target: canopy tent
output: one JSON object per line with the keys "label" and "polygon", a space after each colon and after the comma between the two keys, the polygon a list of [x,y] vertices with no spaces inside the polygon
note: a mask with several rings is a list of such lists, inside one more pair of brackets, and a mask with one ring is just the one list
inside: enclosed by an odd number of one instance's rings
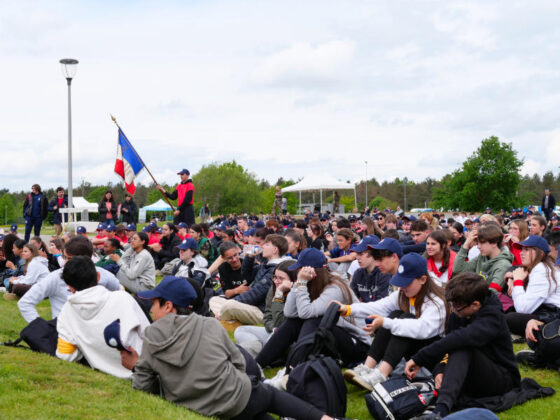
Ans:
{"label": "canopy tent", "polygon": [[322,208],[322,194],[323,190],[333,191],[338,190],[354,190],[355,205],[357,208],[355,184],[351,184],[340,181],[331,176],[326,174],[320,175],[315,174],[313,175],[305,176],[301,181],[296,184],[281,189],[283,193],[294,192],[299,192],[299,208],[301,208],[301,191],[320,191],[320,205]]}
{"label": "canopy tent", "polygon": [[158,201],[150,205],[141,208],[141,210],[148,211],[168,211],[172,210],[171,206],[161,199],[158,200]]}
{"label": "canopy tent", "polygon": [[89,212],[98,212],[98,204],[89,202],[83,197],[79,197],[73,196],[72,201],[74,208],[81,210],[85,209]]}

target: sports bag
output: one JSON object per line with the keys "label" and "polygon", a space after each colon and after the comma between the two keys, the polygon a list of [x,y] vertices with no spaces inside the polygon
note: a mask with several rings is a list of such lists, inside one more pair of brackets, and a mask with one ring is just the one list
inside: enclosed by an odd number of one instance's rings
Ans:
{"label": "sports bag", "polygon": [[396,377],[375,385],[373,391],[365,396],[366,404],[371,415],[377,420],[405,420],[423,413],[426,409],[435,399],[437,395],[436,391],[430,388],[426,389],[425,384],[422,384],[424,392],[420,393],[420,388],[411,383],[404,377]]}
{"label": "sports bag", "polygon": [[560,361],[560,319],[556,319],[539,327],[539,329],[535,334],[535,338],[537,338],[537,342],[528,341],[529,346],[535,351],[535,363],[539,366],[549,366],[556,369]]}
{"label": "sports bag", "polygon": [[286,363],[287,368],[286,373],[289,374],[291,369],[295,368],[299,364],[308,360],[311,355],[319,355],[330,356],[336,360],[340,359],[340,354],[337,348],[335,338],[332,332],[340,316],[339,310],[340,305],[333,303],[328,306],[326,313],[323,316],[320,323],[315,332],[309,334],[304,337],[293,345],[288,355]]}
{"label": "sports bag", "polygon": [[19,344],[22,341],[28,344],[30,349],[37,352],[50,354],[51,356],[55,356],[56,352],[58,335],[56,327],[57,321],[58,320],[54,319],[47,321],[39,317],[29,323],[20,333],[20,338],[14,341],[9,341],[1,344],[9,346],[20,347],[26,347]]}
{"label": "sports bag", "polygon": [[330,416],[337,417],[344,417],[346,412],[347,402],[347,389],[338,363],[330,357],[311,355],[308,361],[299,364],[291,370],[287,384],[287,391],[303,400],[308,402]]}

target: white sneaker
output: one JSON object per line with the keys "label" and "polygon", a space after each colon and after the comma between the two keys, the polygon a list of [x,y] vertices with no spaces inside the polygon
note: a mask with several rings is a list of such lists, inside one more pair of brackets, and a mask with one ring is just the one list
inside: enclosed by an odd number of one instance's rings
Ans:
{"label": "white sneaker", "polygon": [[286,369],[285,367],[281,369],[280,369],[274,377],[269,379],[264,379],[263,383],[267,384],[279,390],[285,390],[285,388],[283,385],[285,380],[284,377],[289,375],[285,374]]}
{"label": "white sneaker", "polygon": [[359,376],[354,377],[353,382],[366,389],[373,392],[373,387],[379,383],[386,381],[388,379],[380,372],[378,368],[370,370],[369,372]]}
{"label": "white sneaker", "polygon": [[354,377],[362,375],[367,373],[373,369],[370,368],[363,363],[362,363],[352,369],[347,369],[344,373],[343,375],[346,380],[350,382],[353,382]]}

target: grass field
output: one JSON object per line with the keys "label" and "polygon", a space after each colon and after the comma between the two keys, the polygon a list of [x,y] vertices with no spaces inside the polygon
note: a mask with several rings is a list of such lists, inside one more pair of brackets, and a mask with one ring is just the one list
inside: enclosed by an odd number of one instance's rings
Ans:
{"label": "grass field", "polygon": [[[161,399],[132,389],[129,381],[116,378],[90,369],[77,364],[68,363],[46,355],[34,353],[23,349],[0,346],[0,419],[53,419],[57,418],[120,419],[139,417],[165,419],[200,419],[205,418]],[[500,419],[508,420],[519,419],[556,419],[560,417],[560,393],[549,398],[531,401],[499,415]],[[0,298],[0,341],[18,338],[20,330],[27,324],[20,315],[15,301],[6,301]],[[347,416],[351,418],[366,419],[371,418],[365,405],[364,398],[366,392],[354,386],[348,386],[348,407]],[[522,377],[529,376],[535,379],[542,385],[560,390],[560,375],[555,371],[537,370],[522,368]],[[46,319],[50,319],[50,307],[47,300],[39,305],[39,313]],[[267,376],[273,376],[273,370],[265,372]],[[516,351],[525,346],[516,344]]]}

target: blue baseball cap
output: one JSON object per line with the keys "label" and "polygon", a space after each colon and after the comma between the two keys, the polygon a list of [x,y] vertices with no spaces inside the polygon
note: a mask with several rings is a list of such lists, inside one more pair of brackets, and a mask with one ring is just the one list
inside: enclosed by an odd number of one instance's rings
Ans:
{"label": "blue baseball cap", "polygon": [[368,245],[375,245],[379,243],[380,239],[375,235],[368,235],[364,237],[360,243],[351,245],[350,250],[352,252],[363,252],[367,250],[368,249]]}
{"label": "blue baseball cap", "polygon": [[111,323],[105,328],[103,333],[105,341],[108,346],[116,349],[120,351],[124,350],[128,351],[124,346],[121,340],[120,327],[120,318]]}
{"label": "blue baseball cap", "polygon": [[230,227],[225,221],[216,226],[216,229],[221,231],[225,231],[231,228]]}
{"label": "blue baseball cap", "polygon": [[186,169],[183,169],[176,174],[180,175],[185,174],[190,175],[190,171]]}
{"label": "blue baseball cap", "polygon": [[397,287],[406,287],[415,279],[427,274],[428,272],[427,260],[417,253],[408,253],[400,260],[397,272],[390,280],[390,284]]}
{"label": "blue baseball cap", "polygon": [[0,241],[3,241],[5,236],[4,234],[0,234]]}
{"label": "blue baseball cap", "polygon": [[369,248],[377,250],[387,250],[395,254],[400,258],[402,257],[403,253],[402,247],[400,243],[396,240],[392,238],[385,238],[378,243],[379,244],[368,245]]}
{"label": "blue baseball cap", "polygon": [[265,223],[261,220],[258,220],[255,225],[256,229],[265,227]]}
{"label": "blue baseball cap", "polygon": [[98,231],[102,230],[106,230],[107,229],[107,225],[104,223],[99,223],[96,230]]}
{"label": "blue baseball cap", "polygon": [[114,225],[108,225],[106,228],[107,232],[116,232],[116,226]]}
{"label": "blue baseball cap", "polygon": [[184,222],[181,222],[176,225],[178,229],[183,228],[188,229],[188,224]]}
{"label": "blue baseball cap", "polygon": [[162,228],[158,228],[157,231],[158,234],[161,234],[162,232]]}
{"label": "blue baseball cap", "polygon": [[530,235],[523,241],[517,244],[523,247],[535,247],[541,249],[543,252],[548,253],[550,252],[550,248],[548,242],[542,237],[534,235]]}
{"label": "blue baseball cap", "polygon": [[186,238],[176,247],[183,250],[190,249],[198,250],[198,243],[195,239],[191,238]]}
{"label": "blue baseball cap", "polygon": [[326,262],[326,257],[322,252],[315,248],[307,248],[301,252],[298,259],[295,264],[291,265],[287,270],[295,270],[305,266],[309,266],[315,268],[320,268],[324,266]]}
{"label": "blue baseball cap", "polygon": [[137,231],[137,226],[133,223],[131,223],[126,226],[125,230],[130,231]]}
{"label": "blue baseball cap", "polygon": [[157,229],[158,227],[157,223],[155,222],[150,222],[148,226],[152,229]]}
{"label": "blue baseball cap", "polygon": [[76,233],[79,234],[83,234],[87,233],[86,227],[82,226],[78,226],[76,230]]}
{"label": "blue baseball cap", "polygon": [[189,307],[196,298],[198,297],[196,291],[186,278],[170,276],[166,276],[154,289],[138,292],[137,294],[139,298],[144,299],[165,298],[163,299],[170,301],[175,305],[179,307]]}
{"label": "blue baseball cap", "polygon": [[254,228],[250,228],[252,229],[249,229],[244,232],[243,231],[243,236],[247,237],[250,236],[254,236],[256,232],[256,229]]}
{"label": "blue baseball cap", "polygon": [[14,223],[14,224],[11,225],[10,230],[12,232],[17,232],[18,225]]}
{"label": "blue baseball cap", "polygon": [[149,225],[145,226],[142,230],[142,232],[149,233],[147,232],[151,232],[151,229]]}

